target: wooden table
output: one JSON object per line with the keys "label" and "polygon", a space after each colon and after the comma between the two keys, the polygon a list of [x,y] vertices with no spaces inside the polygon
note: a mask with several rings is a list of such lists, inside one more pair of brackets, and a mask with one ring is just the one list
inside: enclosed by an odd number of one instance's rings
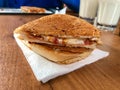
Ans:
{"label": "wooden table", "polygon": [[15,41],[13,37],[13,32],[15,28],[23,24],[33,20],[42,16],[43,15],[26,15],[28,16],[22,15],[0,15],[0,90],[65,90],[63,89],[70,90],[120,90],[120,37],[111,33],[112,32],[102,32],[102,35],[103,45],[98,47],[101,49],[110,52],[110,54],[109,56],[94,63],[86,66],[82,68],[70,73],[56,78],[44,84],[36,80],[35,76],[34,76],[32,71],[23,54]]}

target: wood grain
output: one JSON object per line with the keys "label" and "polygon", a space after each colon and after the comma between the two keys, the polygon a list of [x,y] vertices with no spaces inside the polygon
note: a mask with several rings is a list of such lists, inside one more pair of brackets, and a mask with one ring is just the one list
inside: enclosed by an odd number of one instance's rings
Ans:
{"label": "wood grain", "polygon": [[22,15],[1,15],[0,18],[0,90],[65,90],[63,89],[70,90],[120,90],[120,37],[116,35],[115,35],[111,32],[107,32],[103,31],[102,33],[102,37],[101,38],[103,42],[103,45],[97,47],[99,48],[106,51],[110,52],[110,55],[109,56],[94,63],[86,66],[82,68],[70,73],[56,78],[44,84],[36,80],[35,76],[34,76],[32,71],[23,54],[18,46],[15,41],[13,37],[13,32],[15,28],[28,22],[43,16],[39,15],[26,15],[28,16]]}

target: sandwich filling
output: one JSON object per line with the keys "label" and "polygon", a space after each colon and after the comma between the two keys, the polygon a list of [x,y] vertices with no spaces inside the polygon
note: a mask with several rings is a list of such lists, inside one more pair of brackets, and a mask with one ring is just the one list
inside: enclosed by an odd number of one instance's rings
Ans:
{"label": "sandwich filling", "polygon": [[19,36],[24,37],[25,40],[32,43],[43,43],[53,45],[63,46],[74,47],[82,47],[91,48],[95,48],[97,43],[98,45],[100,43],[100,39],[97,37],[90,37],[86,38],[88,37],[84,38],[85,37],[81,38],[77,38],[71,37],[69,38],[65,37],[67,38],[63,38],[52,36],[38,35],[40,36],[34,35],[29,35],[31,34],[27,35],[22,34]]}
{"label": "sandwich filling", "polygon": [[45,42],[49,42],[49,43],[62,46],[75,47],[80,47],[93,48],[97,45],[96,44],[100,42],[100,39],[98,38],[60,38],[52,36],[41,36],[42,38]]}

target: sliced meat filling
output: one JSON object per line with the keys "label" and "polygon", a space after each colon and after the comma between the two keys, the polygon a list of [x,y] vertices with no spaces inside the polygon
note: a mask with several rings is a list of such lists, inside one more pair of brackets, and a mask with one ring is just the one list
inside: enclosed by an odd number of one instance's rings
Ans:
{"label": "sliced meat filling", "polygon": [[95,48],[96,44],[100,41],[99,40],[98,38],[62,38],[51,36],[41,36],[36,38],[42,39],[36,43],[46,43],[56,45],[62,46],[75,47],[82,47],[91,48]]}
{"label": "sliced meat filling", "polygon": [[67,38],[63,38],[52,36],[46,36],[44,35],[38,36],[34,34],[31,34],[31,35],[27,33],[25,34],[21,34],[20,37],[21,38],[27,41],[37,43],[43,43],[53,45],[63,46],[74,47],[82,47],[91,48],[95,48],[96,47],[96,43],[97,45],[100,41],[100,39],[98,38],[93,37],[89,38],[75,38],[74,37],[72,38],[73,37],[69,38],[65,37]]}

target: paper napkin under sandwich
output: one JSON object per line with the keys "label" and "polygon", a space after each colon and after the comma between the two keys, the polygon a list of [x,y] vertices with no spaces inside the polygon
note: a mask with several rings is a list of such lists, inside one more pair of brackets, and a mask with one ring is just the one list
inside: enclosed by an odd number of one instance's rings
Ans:
{"label": "paper napkin under sandwich", "polygon": [[96,49],[86,58],[77,62],[71,64],[65,65],[59,64],[52,62],[41,56],[37,54],[24,45],[20,39],[18,39],[14,34],[15,39],[17,43],[21,49],[32,70],[34,74],[37,79],[38,80],[43,82],[44,83],[52,79],[57,77],[71,72],[84,66],[90,64],[99,60],[109,55],[109,53],[108,52],[97,49]]}

